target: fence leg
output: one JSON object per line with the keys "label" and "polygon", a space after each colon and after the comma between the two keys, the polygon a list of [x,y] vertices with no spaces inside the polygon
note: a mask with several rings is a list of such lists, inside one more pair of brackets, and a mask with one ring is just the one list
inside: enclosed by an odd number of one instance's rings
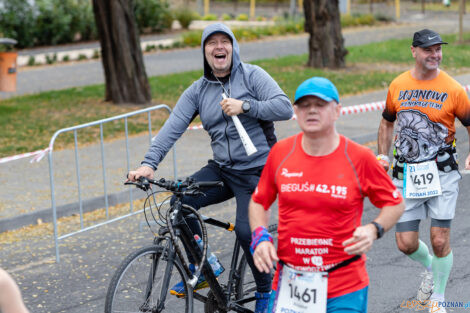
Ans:
{"label": "fence leg", "polygon": [[50,178],[51,198],[51,202],[53,214],[53,220],[54,238],[56,257],[56,263],[60,263],[59,247],[58,240],[58,235],[57,216],[55,198],[55,190],[53,173],[52,156],[52,150],[53,149],[49,150],[49,172]]}

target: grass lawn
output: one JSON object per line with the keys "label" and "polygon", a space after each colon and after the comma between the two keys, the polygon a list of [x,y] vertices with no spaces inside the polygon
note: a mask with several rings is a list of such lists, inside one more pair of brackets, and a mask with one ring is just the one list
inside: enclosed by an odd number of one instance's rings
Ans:
{"label": "grass lawn", "polygon": [[[103,102],[104,88],[103,84],[57,91],[44,92],[39,94],[13,98],[0,101],[0,157],[46,148],[54,132],[60,129],[136,110],[143,107],[130,105],[120,106]],[[304,80],[313,76],[323,76],[332,80],[338,88],[341,97],[386,88],[393,78],[413,65],[410,49],[410,40],[395,40],[348,48],[347,67],[339,70],[314,69],[305,67],[307,55],[291,56],[254,62],[268,71],[292,100],[296,87]],[[201,76],[203,71],[192,71],[184,73],[153,77],[150,80],[154,104],[164,103],[173,106],[184,89]],[[454,75],[470,72],[470,44],[468,40],[470,34],[466,34],[467,44],[457,45],[455,35],[442,37],[451,44],[444,47],[442,68]],[[147,115],[143,114],[129,119],[129,133],[133,135],[147,130]],[[106,139],[118,138],[124,134],[123,122],[115,122],[104,126],[104,134]],[[80,144],[97,140],[95,136],[99,136],[99,127],[78,131]],[[73,146],[73,136],[61,135],[56,142],[55,149]],[[153,126],[160,127],[167,117],[166,113],[157,112],[152,115]]]}

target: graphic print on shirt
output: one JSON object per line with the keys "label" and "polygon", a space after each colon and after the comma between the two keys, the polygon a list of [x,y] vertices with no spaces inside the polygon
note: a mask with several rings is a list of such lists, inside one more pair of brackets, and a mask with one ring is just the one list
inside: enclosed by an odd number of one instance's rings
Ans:
{"label": "graphic print on shirt", "polygon": [[295,254],[302,258],[303,266],[295,266],[299,270],[312,270],[312,266],[315,266],[317,271],[324,271],[334,266],[336,263],[324,266],[323,261],[323,255],[328,254],[329,252],[329,247],[333,246],[333,238],[306,238],[290,237],[290,244],[292,244],[295,250]]}
{"label": "graphic print on shirt", "polygon": [[398,101],[404,101],[399,105],[402,107],[411,107],[434,108],[440,110],[448,97],[448,93],[435,91],[431,89],[426,90],[418,89],[413,90],[402,90],[399,94]]}
{"label": "graphic print on shirt", "polygon": [[439,149],[446,146],[445,141],[448,135],[448,129],[440,123],[431,121],[426,114],[416,110],[408,109],[410,110],[403,110],[398,112],[398,117],[397,140],[395,144],[400,155],[404,157],[407,162],[420,162],[429,160],[436,156]]}
{"label": "graphic print on shirt", "polygon": [[[286,168],[282,168],[280,175],[286,177],[283,181],[280,186],[280,191],[288,193],[293,192],[303,192],[312,193],[329,194],[333,198],[347,199],[348,190],[347,186],[338,185],[332,184],[325,184],[319,183],[315,184],[306,179],[307,180],[302,179],[303,175],[303,171],[291,172]],[[292,177],[297,178],[295,182],[291,182],[290,178],[294,178]]]}

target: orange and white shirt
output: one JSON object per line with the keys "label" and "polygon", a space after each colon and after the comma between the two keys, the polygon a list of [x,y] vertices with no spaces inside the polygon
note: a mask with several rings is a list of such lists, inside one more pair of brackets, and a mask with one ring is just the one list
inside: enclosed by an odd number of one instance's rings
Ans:
{"label": "orange and white shirt", "polygon": [[393,122],[397,119],[397,136],[395,144],[399,154],[403,156],[407,162],[421,162],[435,158],[439,149],[447,147],[451,144],[455,137],[455,117],[459,119],[464,126],[470,126],[470,100],[462,86],[441,69],[436,79],[423,81],[413,78],[410,71],[404,72],[393,80],[389,88],[385,108],[382,115],[386,121]]}
{"label": "orange and white shirt", "polygon": [[[368,197],[377,208],[399,204],[403,200],[389,177],[378,162],[372,151],[340,135],[340,144],[331,154],[323,156],[313,156],[306,154],[301,146],[303,132],[278,142],[273,146],[252,199],[268,210],[273,202],[278,198],[278,245],[277,252],[280,259],[287,264],[299,270],[324,271],[352,257],[344,252],[343,242],[351,237],[356,228],[361,225],[364,198]],[[331,273],[328,280],[328,299],[359,290],[367,286],[369,281],[365,265],[365,255],[362,258]],[[277,289],[278,273],[277,272],[273,283],[273,289]]]}

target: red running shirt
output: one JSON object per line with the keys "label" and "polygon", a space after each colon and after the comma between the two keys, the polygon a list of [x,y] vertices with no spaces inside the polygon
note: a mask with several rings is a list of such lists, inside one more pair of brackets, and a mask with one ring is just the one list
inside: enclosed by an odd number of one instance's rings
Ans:
{"label": "red running shirt", "polygon": [[[377,208],[399,204],[403,200],[389,177],[370,150],[342,136],[338,148],[329,155],[316,157],[306,154],[301,146],[302,133],[280,141],[274,145],[269,155],[257,188],[252,197],[253,201],[262,205],[267,211],[278,196],[278,256],[283,262],[300,270],[324,271],[338,263],[353,257],[344,252],[342,242],[351,237],[355,229],[361,225],[364,197],[368,197]],[[328,298],[336,297],[362,289],[370,283],[365,266],[365,255],[360,259],[329,274],[328,283]],[[273,289],[277,289],[278,273],[277,272],[273,284]]]}

